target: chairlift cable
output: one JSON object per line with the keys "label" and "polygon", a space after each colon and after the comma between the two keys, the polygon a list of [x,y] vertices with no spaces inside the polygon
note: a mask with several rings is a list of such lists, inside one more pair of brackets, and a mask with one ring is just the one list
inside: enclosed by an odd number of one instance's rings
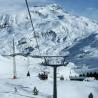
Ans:
{"label": "chairlift cable", "polygon": [[[29,17],[31,23],[32,29],[34,35],[35,41],[36,39],[37,48],[39,52],[40,57],[41,55],[41,51],[40,50],[38,41],[36,37],[36,33],[32,19],[29,7],[28,1],[26,0],[25,0],[26,6],[28,11]],[[46,62],[46,58],[43,58],[44,60],[44,62]],[[41,59],[42,59],[42,58],[41,58]]]}
{"label": "chairlift cable", "polygon": [[36,37],[36,34],[34,26],[31,15],[29,7],[27,0],[25,0],[26,5],[28,12],[31,24],[33,33],[34,35],[34,37],[36,41],[37,46],[39,53],[40,57],[41,55],[41,53],[39,47],[38,41]]}

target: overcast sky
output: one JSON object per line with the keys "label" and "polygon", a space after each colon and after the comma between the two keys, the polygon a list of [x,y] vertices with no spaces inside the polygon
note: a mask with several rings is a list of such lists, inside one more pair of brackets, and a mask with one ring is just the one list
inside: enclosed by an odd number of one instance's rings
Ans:
{"label": "overcast sky", "polygon": [[[58,4],[66,10],[71,12],[72,14],[82,16],[80,15],[85,16],[91,18],[98,21],[98,0],[28,0],[29,4],[32,5],[43,4],[56,3]],[[25,8],[25,0],[0,0],[0,11],[8,9],[15,9],[19,10],[23,8]]]}

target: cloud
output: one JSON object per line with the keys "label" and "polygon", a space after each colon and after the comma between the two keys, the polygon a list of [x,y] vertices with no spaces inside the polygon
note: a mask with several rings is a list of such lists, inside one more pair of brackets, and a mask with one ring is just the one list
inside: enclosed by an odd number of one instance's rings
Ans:
{"label": "cloud", "polygon": [[89,7],[90,8],[86,8],[85,13],[87,16],[95,20],[98,20],[98,9],[97,8]]}
{"label": "cloud", "polygon": [[[5,9],[19,9],[20,7],[20,9],[24,7],[25,5],[25,0],[0,0],[0,10]],[[55,0],[28,0],[29,5],[33,5],[42,4],[47,4],[48,2],[48,4],[53,2]]]}
{"label": "cloud", "polygon": [[91,11],[95,9],[91,7],[90,7],[86,9],[89,11]]}

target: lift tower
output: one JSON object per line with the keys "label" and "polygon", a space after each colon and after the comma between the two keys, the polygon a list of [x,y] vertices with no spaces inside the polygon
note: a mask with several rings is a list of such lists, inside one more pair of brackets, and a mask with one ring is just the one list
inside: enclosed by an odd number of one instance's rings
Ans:
{"label": "lift tower", "polygon": [[18,78],[16,76],[16,62],[15,55],[16,57],[15,52],[15,41],[13,37],[13,56],[12,54],[13,60],[13,79],[14,79]]}
{"label": "lift tower", "polygon": [[[53,68],[53,98],[57,98],[57,68],[62,66],[66,66],[68,63],[69,62],[64,63],[63,61],[63,64],[51,64],[47,63],[47,60],[43,65],[45,66],[49,66]],[[65,62],[65,57],[64,60]]]}

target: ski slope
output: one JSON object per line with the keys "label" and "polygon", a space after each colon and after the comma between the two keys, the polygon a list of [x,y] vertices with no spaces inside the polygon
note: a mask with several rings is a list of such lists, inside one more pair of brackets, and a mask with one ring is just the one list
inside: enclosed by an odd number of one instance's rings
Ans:
{"label": "ski slope", "polygon": [[[53,73],[51,68],[49,68],[47,69],[49,73],[49,79],[44,81],[40,80],[37,76],[40,71],[41,73],[42,68],[41,65],[38,64],[42,62],[41,61],[40,59],[34,59],[30,58],[30,65],[27,64],[27,58],[22,57],[18,57],[16,58],[17,64],[17,78],[16,80],[12,79],[13,73],[12,69],[13,69],[12,63],[12,59],[10,58],[5,58],[1,56],[0,57],[0,90],[0,94],[1,98],[52,98],[53,92],[53,80],[52,73]],[[66,80],[62,81],[58,78],[57,77],[58,94],[58,98],[88,98],[88,94],[91,92],[93,93],[94,97],[94,98],[98,98],[98,81],[95,80],[87,82],[88,81],[70,81],[66,76],[67,73],[67,76],[70,69],[70,67],[71,67],[75,66],[70,63],[72,65],[69,65],[65,67],[61,68],[58,70],[58,74],[63,74]],[[35,85],[39,91],[39,94],[36,96],[34,96],[32,92]],[[25,77],[29,69],[31,76],[32,77]],[[17,92],[15,92],[15,88],[17,88]]]}
{"label": "ski slope", "polygon": [[[3,79],[0,83],[0,88],[3,88],[0,91],[0,96],[3,96],[0,98],[6,98],[4,97],[11,98],[28,98],[26,97],[31,98],[48,98],[48,96],[52,96],[52,89],[53,81],[50,79],[46,81],[42,81],[40,80],[36,77],[29,78],[31,79],[24,77],[26,78],[16,79],[18,80],[7,79]],[[97,98],[98,96],[98,86],[96,81],[91,82],[87,82],[71,81],[67,80],[61,81],[58,80],[58,98],[89,98],[87,97],[90,92],[92,92],[94,96],[94,98]],[[32,93],[32,91],[34,87],[35,86],[37,87],[39,91],[39,95],[38,96],[34,96]],[[17,92],[15,94],[15,89],[14,91],[15,86],[17,88]]]}

